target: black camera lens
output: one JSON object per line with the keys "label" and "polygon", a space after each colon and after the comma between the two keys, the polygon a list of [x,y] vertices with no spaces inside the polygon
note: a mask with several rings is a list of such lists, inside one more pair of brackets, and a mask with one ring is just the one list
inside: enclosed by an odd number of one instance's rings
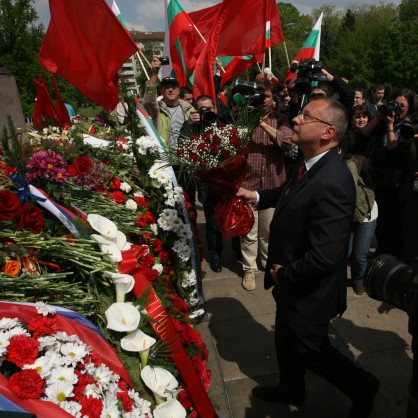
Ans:
{"label": "black camera lens", "polygon": [[396,257],[386,254],[382,254],[373,259],[370,263],[365,278],[365,286],[367,294],[374,299],[387,302],[398,308],[407,311],[407,299],[408,293],[413,281],[413,270],[411,266],[398,260]]}

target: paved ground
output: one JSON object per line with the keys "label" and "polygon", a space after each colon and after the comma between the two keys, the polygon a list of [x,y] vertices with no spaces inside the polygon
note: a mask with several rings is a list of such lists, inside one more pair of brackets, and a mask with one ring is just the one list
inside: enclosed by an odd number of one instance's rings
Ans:
{"label": "paved ground", "polygon": [[[241,266],[232,252],[230,242],[227,242],[222,261],[223,269],[221,273],[212,272],[207,263],[203,262],[203,268],[207,273],[203,285],[207,313],[198,327],[209,350],[209,367],[212,371],[211,389],[209,395],[221,418],[346,418],[350,407],[350,401],[336,389],[313,374],[307,374],[307,394],[304,407],[301,412],[290,413],[286,407],[266,403],[251,396],[251,389],[258,384],[274,384],[279,381],[274,350],[274,327],[275,305],[270,292],[263,289],[263,273],[257,273],[257,288],[250,293],[241,288]],[[342,318],[333,320],[331,328],[331,338],[334,344],[348,356],[378,377],[381,385],[371,418],[406,418],[407,389],[412,373],[411,337],[407,330],[407,316],[403,311],[393,308],[388,304],[375,301],[366,296],[357,296],[348,288],[348,309]],[[202,243],[204,243],[204,220],[200,211],[198,220]]]}

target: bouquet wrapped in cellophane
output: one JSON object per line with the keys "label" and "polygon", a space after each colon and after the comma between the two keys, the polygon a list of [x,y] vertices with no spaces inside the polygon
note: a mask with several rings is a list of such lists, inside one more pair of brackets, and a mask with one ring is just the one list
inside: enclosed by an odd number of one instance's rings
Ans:
{"label": "bouquet wrapped in cellophane", "polygon": [[194,134],[189,137],[180,136],[176,155],[178,164],[185,170],[194,174],[196,181],[217,191],[222,196],[215,209],[214,217],[219,229],[227,239],[239,236],[246,236],[252,227],[254,222],[253,212],[250,205],[240,198],[236,197],[236,193],[246,174],[246,163],[248,152],[247,146],[255,126],[254,121],[259,119],[253,115],[249,119],[247,113],[247,121],[235,124],[217,122],[203,129],[202,133]]}

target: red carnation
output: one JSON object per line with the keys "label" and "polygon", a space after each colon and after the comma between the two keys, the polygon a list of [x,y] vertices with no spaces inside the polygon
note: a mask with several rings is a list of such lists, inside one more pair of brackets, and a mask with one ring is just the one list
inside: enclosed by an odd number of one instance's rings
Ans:
{"label": "red carnation", "polygon": [[81,402],[82,410],[81,408],[81,413],[83,417],[94,418],[100,418],[102,410],[103,410],[103,405],[102,401],[98,399],[91,396],[86,396],[82,398]]}
{"label": "red carnation", "polygon": [[201,342],[201,337],[199,333],[194,330],[189,324],[183,322],[182,326],[181,335],[181,339],[188,345],[200,345],[202,341]]}
{"label": "red carnation", "polygon": [[19,199],[16,195],[11,192],[7,190],[0,190],[0,220],[12,220],[18,213],[20,209],[21,204]]}
{"label": "red carnation", "polygon": [[167,251],[166,250],[162,250],[159,254],[158,256],[160,259],[161,263],[167,263],[169,259],[169,255]]}
{"label": "red carnation", "polygon": [[141,263],[147,267],[151,267],[155,262],[155,257],[151,254],[146,254],[140,258]]}
{"label": "red carnation", "polygon": [[185,409],[188,409],[192,407],[191,402],[187,392],[184,388],[183,390],[180,391],[177,396],[177,399]]}
{"label": "red carnation", "polygon": [[78,378],[78,380],[77,384],[74,388],[74,395],[75,393],[74,400],[79,402],[81,398],[87,385],[96,383],[95,382],[95,380],[89,376],[81,373],[76,369],[75,372]]}
{"label": "red carnation", "polygon": [[45,385],[45,381],[41,378],[36,370],[32,369],[23,370],[12,375],[9,379],[8,383],[8,387],[18,398],[23,399],[39,399],[43,393]]}
{"label": "red carnation", "polygon": [[18,224],[18,228],[23,229],[29,230],[33,233],[39,233],[43,230],[45,223],[41,210],[37,207],[29,203],[23,205],[19,214]]}
{"label": "red carnation", "polygon": [[124,193],[121,191],[114,191],[112,195],[112,197],[116,203],[122,204],[125,203]]}
{"label": "red carnation", "polygon": [[160,239],[156,238],[152,241],[152,246],[154,251],[157,253],[161,251],[162,249],[162,241]]}
{"label": "red carnation", "polygon": [[121,182],[118,178],[114,178],[113,177],[112,182],[110,186],[110,190],[116,190],[120,189]]}
{"label": "red carnation", "polygon": [[128,412],[132,411],[133,407],[133,403],[127,391],[117,392],[117,397],[122,403],[123,408],[124,412]]}
{"label": "red carnation", "polygon": [[147,211],[145,217],[146,217],[146,221],[148,224],[152,224],[156,223],[156,221],[153,215],[150,211]]}
{"label": "red carnation", "polygon": [[170,295],[169,299],[177,309],[180,312],[187,312],[189,309],[187,305],[182,298],[179,297],[174,295]]}
{"label": "red carnation", "polygon": [[28,323],[28,330],[32,331],[35,338],[42,336],[48,335],[52,335],[58,330],[56,324],[56,318],[48,316],[44,317],[44,316],[39,315]]}
{"label": "red carnation", "polygon": [[35,339],[28,337],[24,335],[18,335],[10,339],[10,343],[8,347],[8,351],[6,359],[19,367],[22,367],[26,364],[33,364],[38,356],[39,350],[38,351],[39,342]]}
{"label": "red carnation", "polygon": [[135,198],[136,203],[140,206],[144,207],[148,206],[149,202],[145,197],[143,197],[139,196]]}
{"label": "red carnation", "polygon": [[155,281],[157,278],[159,274],[157,270],[145,267],[141,267],[143,268],[141,269],[144,274],[149,281]]}
{"label": "red carnation", "polygon": [[146,226],[146,216],[141,214],[138,214],[137,217],[136,226],[140,228],[142,228]]}

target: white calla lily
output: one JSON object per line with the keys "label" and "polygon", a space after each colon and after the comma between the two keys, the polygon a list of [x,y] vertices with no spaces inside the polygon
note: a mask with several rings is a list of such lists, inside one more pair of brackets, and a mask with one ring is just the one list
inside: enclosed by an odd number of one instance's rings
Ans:
{"label": "white calla lily", "polygon": [[171,398],[176,392],[177,386],[178,388],[178,383],[174,376],[168,371],[160,367],[151,367],[147,365],[141,371],[141,377],[144,382],[148,388],[152,391],[156,400],[157,405],[163,402],[165,398]]}
{"label": "white calla lily", "polygon": [[135,282],[134,278],[131,275],[111,272],[104,272],[104,276],[112,279],[112,281],[116,288],[116,302],[124,302],[125,294],[129,293],[133,289]]}
{"label": "white calla lily", "polygon": [[106,256],[109,261],[114,262],[118,262],[122,261],[122,257],[121,252],[117,245],[113,242],[105,238],[101,235],[95,234],[93,234],[89,237],[99,243],[100,250],[102,251],[102,254]]}
{"label": "white calla lily", "polygon": [[169,399],[169,400],[159,405],[154,409],[153,414],[154,418],[186,418],[187,412],[180,402],[175,399]]}
{"label": "white calla lily", "polygon": [[149,336],[140,330],[136,330],[136,331],[128,335],[121,340],[121,346],[123,350],[134,352],[139,352],[141,361],[141,366],[143,369],[146,365],[148,360],[149,350],[152,345],[156,343],[155,339]]}
{"label": "white calla lily", "polygon": [[106,310],[105,314],[107,322],[107,328],[115,331],[124,332],[128,332],[133,331],[138,328],[140,320],[140,314],[137,308],[131,304],[125,303],[114,303]]}
{"label": "white calla lily", "polygon": [[107,218],[103,216],[96,214],[88,214],[87,220],[90,224],[92,228],[98,232],[107,239],[112,239],[116,238],[117,232],[117,228],[116,224]]}
{"label": "white calla lily", "polygon": [[126,235],[122,232],[118,230],[116,233],[116,237],[113,239],[112,240],[113,244],[114,242],[120,250],[124,249],[125,245],[126,245],[127,241]]}

